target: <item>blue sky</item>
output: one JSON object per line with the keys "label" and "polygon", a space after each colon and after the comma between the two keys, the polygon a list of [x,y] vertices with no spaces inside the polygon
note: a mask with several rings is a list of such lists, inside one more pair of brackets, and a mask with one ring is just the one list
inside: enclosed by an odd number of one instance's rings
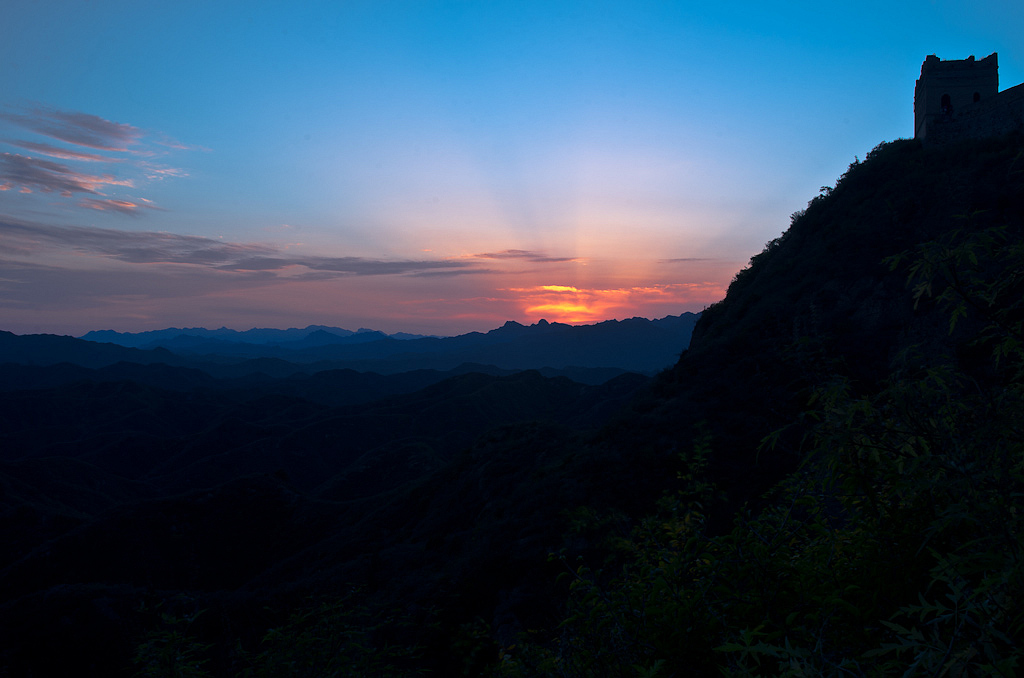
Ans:
{"label": "blue sky", "polygon": [[77,2],[10,3],[0,24],[0,198],[0,330],[81,334],[91,329],[144,330],[170,326],[287,327],[314,323],[440,334],[492,329],[506,320],[583,322],[696,311],[721,298],[734,273],[788,225],[790,216],[879,142],[913,135],[913,84],[928,53],[951,60],[999,52],[1001,88],[1024,82],[1024,2],[717,3],[713,7],[680,2]]}

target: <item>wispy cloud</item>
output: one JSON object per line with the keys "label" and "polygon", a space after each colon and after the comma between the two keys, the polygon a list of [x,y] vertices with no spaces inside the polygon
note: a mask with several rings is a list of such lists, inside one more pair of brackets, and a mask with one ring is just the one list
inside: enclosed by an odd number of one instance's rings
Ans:
{"label": "wispy cloud", "polygon": [[[45,251],[61,250],[96,256],[133,264],[185,264],[238,273],[267,273],[290,279],[321,279],[351,276],[411,276],[424,277],[492,274],[516,274],[467,257],[447,258],[390,259],[353,256],[317,256],[295,251],[290,246],[261,243],[239,243],[201,236],[149,231],[133,231],[87,226],[69,226],[0,217],[0,240],[12,248],[17,245],[18,251],[41,254]],[[160,208],[141,202],[84,196],[79,203],[82,207],[100,211],[111,211],[136,216],[143,210]],[[528,256],[514,255],[488,258],[492,260],[526,258],[532,261],[572,261],[529,252]]]}
{"label": "wispy cloud", "polygon": [[451,268],[446,270],[422,270],[412,273],[413,277],[428,278],[434,278],[450,276],[477,275],[508,275],[510,272],[489,268]]}
{"label": "wispy cloud", "polygon": [[345,275],[366,276],[423,274],[429,272],[441,272],[449,274],[458,274],[471,272],[472,262],[457,260],[392,260],[358,257],[314,257],[304,256],[288,257],[282,256],[262,257],[258,256],[239,259],[219,266],[222,270],[243,271],[283,271],[300,267],[306,271],[318,274],[332,274],[328,276],[318,275],[318,278]]}
{"label": "wispy cloud", "polygon": [[132,125],[110,121],[95,115],[80,112],[64,111],[38,105],[25,113],[0,112],[0,117],[35,133],[72,144],[103,151],[126,151],[139,142],[143,135],[142,130]]}
{"label": "wispy cloud", "polygon": [[468,258],[501,260],[508,259],[514,259],[523,260],[540,263],[561,263],[577,261],[580,259],[569,257],[553,257],[545,254],[527,250],[512,249],[489,253],[470,254]]}
{"label": "wispy cloud", "polygon": [[[289,255],[281,248],[263,243],[234,243],[205,237],[161,232],[138,232],[94,227],[64,226],[7,219],[0,221],[0,238],[10,250],[37,255],[49,250],[63,250],[94,255],[133,264],[185,264],[238,273],[273,273],[287,278],[392,275],[413,275],[428,272],[466,273],[474,271],[474,263],[466,260],[392,260],[361,257],[329,257]],[[122,211],[131,215],[148,206],[123,201],[88,199],[90,209]]]}
{"label": "wispy cloud", "polygon": [[183,169],[159,165],[151,162],[141,162],[137,165],[141,168],[146,179],[151,180],[161,180],[171,178],[181,178],[189,176],[187,172]]}
{"label": "wispy cloud", "polygon": [[99,175],[79,173],[67,165],[49,160],[2,152],[0,156],[0,181],[32,190],[40,190],[44,192],[57,192],[68,198],[74,193],[86,193],[95,194],[104,185],[133,187],[132,179],[119,179],[111,174]]}
{"label": "wispy cloud", "polygon": [[116,162],[116,159],[112,159],[102,155],[78,151],[62,148],[45,143],[19,140],[7,141],[7,143],[20,148],[60,159],[71,160],[79,160],[89,162]]}
{"label": "wispy cloud", "polygon": [[[29,332],[52,326],[56,319],[79,332],[102,326],[215,322],[248,328],[271,317],[301,320],[348,317],[352,323],[397,322],[399,328],[434,327],[438,333],[455,321],[464,331],[496,327],[508,319],[589,323],[615,317],[660,317],[710,303],[723,297],[728,280],[679,284],[647,284],[641,276],[632,284],[602,286],[560,277],[579,272],[573,267],[518,264],[517,257],[431,259],[429,253],[407,259],[323,255],[296,247],[260,242],[233,242],[214,237],[51,223],[0,216],[0,312],[9,330],[19,326]],[[583,279],[595,281],[593,266]],[[535,285],[539,275],[553,284]]]}
{"label": "wispy cloud", "polygon": [[[9,131],[0,142],[19,150],[15,153],[0,153],[0,185],[24,193],[57,193],[66,198],[78,193],[98,196],[79,200],[71,206],[108,213],[137,216],[157,207],[137,194],[145,183],[188,176],[186,171],[157,161],[158,157],[188,147],[160,133],[151,133],[133,125],[106,119],[89,113],[60,110],[45,106],[0,109],[0,121]],[[15,127],[21,131],[11,135]],[[23,136],[36,138],[14,138]]]}
{"label": "wispy cloud", "polygon": [[160,132],[155,140],[155,143],[161,146],[175,150],[190,151],[194,151],[195,150],[209,152],[211,150],[203,146],[186,144],[172,138]]}
{"label": "wispy cloud", "polygon": [[266,245],[229,243],[204,237],[158,232],[137,232],[95,227],[66,226],[9,219],[2,219],[0,223],[0,236],[4,241],[21,243],[38,255],[45,251],[62,250],[98,255],[132,263],[190,263],[202,265],[219,265],[239,258],[274,253],[274,248]]}
{"label": "wispy cloud", "polygon": [[462,271],[472,266],[469,262],[453,260],[399,260],[393,261],[372,259],[359,257],[341,257],[339,258],[314,258],[295,260],[300,264],[312,270],[334,272],[358,275],[400,275],[430,271]]}
{"label": "wispy cloud", "polygon": [[105,211],[116,212],[133,216],[138,216],[141,210],[157,210],[161,208],[143,202],[139,203],[123,200],[88,198],[83,198],[77,205],[98,211]]}

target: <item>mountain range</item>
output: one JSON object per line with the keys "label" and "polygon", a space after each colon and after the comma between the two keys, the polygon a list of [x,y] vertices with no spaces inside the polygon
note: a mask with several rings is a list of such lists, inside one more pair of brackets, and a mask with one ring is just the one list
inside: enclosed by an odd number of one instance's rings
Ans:
{"label": "mountain range", "polygon": [[170,328],[132,333],[109,330],[93,330],[80,337],[86,340],[104,343],[115,343],[125,346],[140,348],[151,348],[157,346],[167,346],[167,342],[182,341],[184,337],[191,337],[197,340],[219,340],[231,342],[258,344],[280,344],[300,341],[314,334],[330,335],[330,339],[372,340],[389,336],[396,339],[408,339],[423,338],[423,335],[416,335],[401,333],[390,335],[364,328],[354,331],[336,327],[317,325],[310,325],[304,328],[277,329],[273,328],[256,328],[240,331],[224,327],[212,330],[200,327],[194,328]]}
{"label": "mountain range", "polygon": [[271,358],[294,363],[330,362],[333,367],[388,374],[422,368],[449,370],[465,362],[490,365],[507,370],[580,367],[614,369],[652,374],[673,364],[688,341],[699,314],[686,313],[655,320],[639,318],[576,326],[542,320],[528,327],[512,321],[486,333],[474,332],[453,337],[426,337],[401,333],[390,335],[364,328],[354,332],[338,328],[321,326],[284,330],[256,329],[240,332],[232,330],[170,329],[133,334],[102,331],[89,332],[81,339],[146,350],[166,349],[182,356],[222,363],[228,358]]}
{"label": "mountain range", "polygon": [[628,676],[632,675],[1011,675],[1024,659],[1024,623],[1017,600],[1024,596],[1024,488],[1020,424],[1024,415],[1024,137],[1017,135],[929,147],[909,139],[881,144],[795,214],[787,228],[734,277],[725,299],[700,313],[659,322],[697,322],[663,360],[628,355],[668,330],[638,319],[576,329],[547,322],[449,338],[376,338],[358,343],[328,328],[248,342],[235,335],[144,338],[136,347],[64,337],[0,335],[0,578],[0,675]]}

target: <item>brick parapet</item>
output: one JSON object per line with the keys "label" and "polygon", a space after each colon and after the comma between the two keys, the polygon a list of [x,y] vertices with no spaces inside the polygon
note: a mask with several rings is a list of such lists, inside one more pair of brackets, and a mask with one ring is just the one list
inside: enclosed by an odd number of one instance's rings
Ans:
{"label": "brick parapet", "polygon": [[962,108],[949,118],[938,117],[927,121],[927,130],[923,137],[927,144],[944,144],[968,138],[983,138],[1002,135],[1017,130],[1024,130],[1024,82],[1012,88],[1005,90],[990,98]]}

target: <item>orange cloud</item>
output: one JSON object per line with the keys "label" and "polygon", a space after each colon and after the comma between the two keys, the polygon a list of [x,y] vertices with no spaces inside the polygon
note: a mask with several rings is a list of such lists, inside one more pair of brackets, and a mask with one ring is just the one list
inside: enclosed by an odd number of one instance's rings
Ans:
{"label": "orange cloud", "polygon": [[525,312],[531,316],[538,316],[569,324],[590,322],[600,317],[602,308],[569,302],[555,302],[553,303],[544,303],[526,308]]}
{"label": "orange cloud", "polygon": [[679,313],[684,305],[692,306],[696,303],[710,303],[724,297],[725,289],[723,284],[716,282],[669,284],[610,289],[588,288],[560,285],[547,285],[525,288],[514,288],[507,290],[516,295],[517,302],[525,316],[534,320],[543,319],[571,324],[592,323],[614,318],[624,318],[638,316],[651,317]]}
{"label": "orange cloud", "polygon": [[78,151],[57,147],[50,144],[25,141],[8,142],[16,146],[48,156],[66,160],[78,160],[90,162],[121,162],[116,158],[109,158],[105,156],[97,154]]}
{"label": "orange cloud", "polygon": [[[82,193],[101,197],[82,200],[76,205],[91,210],[137,214],[143,203],[101,199],[107,186],[135,188],[137,181],[147,182],[189,176],[185,170],[156,162],[154,158],[166,155],[168,149],[180,150],[188,147],[162,135],[154,140],[152,134],[134,126],[75,111],[64,111],[43,106],[18,110],[0,106],[0,124],[10,124],[46,137],[47,141],[13,140],[5,137],[0,142],[29,151],[30,155],[0,151],[0,186],[7,186],[3,190],[17,189],[24,193],[57,193],[66,198]],[[82,163],[117,164],[119,173],[132,173],[133,177],[83,170]]]}
{"label": "orange cloud", "polygon": [[[99,211],[111,211],[124,214],[137,215],[140,208],[155,209],[160,209],[151,204],[136,203],[124,200],[84,198],[78,204],[82,207]],[[146,203],[150,203],[151,201],[143,199]]]}
{"label": "orange cloud", "polygon": [[132,179],[119,179],[109,174],[98,176],[80,173],[66,165],[43,159],[7,153],[0,153],[0,178],[7,184],[16,184],[31,193],[31,189],[38,189],[44,192],[58,192],[67,197],[76,192],[83,193],[98,193],[100,188],[107,185],[134,187]]}

